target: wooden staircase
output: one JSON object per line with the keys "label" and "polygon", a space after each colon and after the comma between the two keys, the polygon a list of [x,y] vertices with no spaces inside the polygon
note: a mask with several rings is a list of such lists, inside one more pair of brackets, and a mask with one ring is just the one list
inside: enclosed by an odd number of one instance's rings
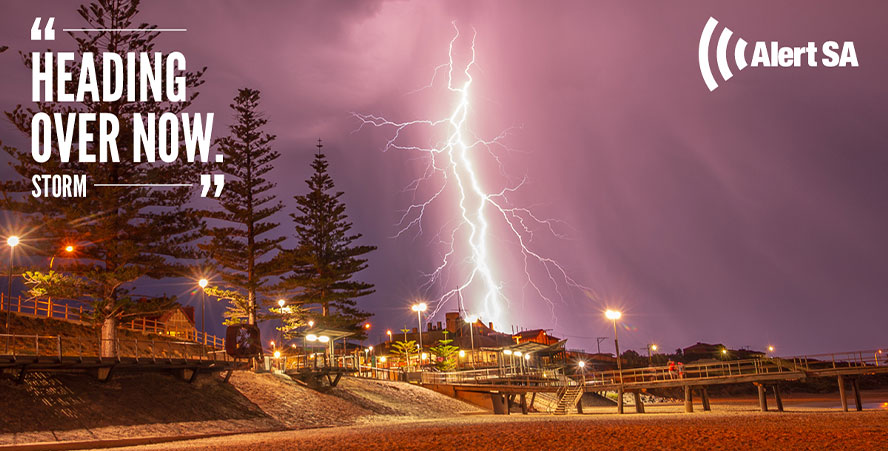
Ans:
{"label": "wooden staircase", "polygon": [[558,415],[565,415],[571,411],[576,406],[583,394],[583,387],[578,385],[564,387],[558,391],[558,402],[552,413]]}

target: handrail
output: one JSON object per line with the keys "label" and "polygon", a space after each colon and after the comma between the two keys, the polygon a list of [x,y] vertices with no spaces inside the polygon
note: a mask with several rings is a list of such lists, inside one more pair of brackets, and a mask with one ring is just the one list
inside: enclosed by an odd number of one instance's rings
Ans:
{"label": "handrail", "polygon": [[[68,300],[43,300],[38,298],[24,299],[19,295],[15,301],[11,296],[8,305],[4,293],[0,293],[0,311],[8,311],[20,314],[71,321],[88,322],[93,310],[83,305],[72,306],[70,302],[80,302]],[[195,329],[182,331],[172,329],[168,323],[154,319],[140,318],[119,323],[119,328],[146,333],[152,333],[161,335],[180,336],[195,342],[204,342],[203,334]],[[206,344],[220,349],[224,348],[224,338],[206,334]]]}
{"label": "handrail", "polygon": [[507,383],[514,385],[565,385],[580,384],[587,386],[602,386],[648,384],[654,382],[665,382],[683,380],[721,380],[751,376],[778,375],[782,374],[795,375],[805,371],[826,371],[847,368],[868,368],[888,365],[888,354],[879,354],[879,350],[816,355],[816,360],[813,355],[790,358],[760,358],[684,364],[673,367],[667,366],[656,366],[615,370],[578,372],[569,376],[562,374],[553,381],[545,370],[532,369],[527,371],[516,371],[507,367],[481,370],[441,373],[426,372],[422,373],[422,383],[459,384],[485,384],[494,385]]}
{"label": "handrail", "polygon": [[104,360],[108,357],[102,357],[102,349],[111,342],[117,354],[113,359],[134,358],[137,362],[141,359],[176,361],[188,360],[211,361],[230,361],[228,354],[201,343],[163,339],[113,339],[94,338],[17,334],[0,334],[0,357],[5,357],[14,362],[21,358],[50,358],[60,363],[67,358],[76,358],[82,360],[86,358]]}

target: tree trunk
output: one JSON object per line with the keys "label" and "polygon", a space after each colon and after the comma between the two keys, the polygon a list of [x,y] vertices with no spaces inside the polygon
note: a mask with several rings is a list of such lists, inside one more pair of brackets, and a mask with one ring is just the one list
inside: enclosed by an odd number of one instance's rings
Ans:
{"label": "tree trunk", "polygon": [[256,314],[257,310],[255,294],[251,291],[248,292],[248,325],[257,325],[257,318]]}
{"label": "tree trunk", "polygon": [[114,358],[118,357],[117,353],[118,345],[118,330],[119,318],[113,317],[107,317],[103,322],[101,330],[101,351],[100,356],[103,357]]}

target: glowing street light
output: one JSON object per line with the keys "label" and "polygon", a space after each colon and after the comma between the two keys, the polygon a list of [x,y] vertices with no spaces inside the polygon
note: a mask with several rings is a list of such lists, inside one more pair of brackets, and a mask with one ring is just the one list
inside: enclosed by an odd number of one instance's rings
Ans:
{"label": "glowing street light", "polygon": [[615,349],[618,368],[619,379],[621,385],[623,383],[621,359],[619,351],[617,331],[616,321],[620,319],[622,315],[621,312],[609,309],[607,309],[605,313],[606,318],[612,320],[613,324],[615,340]]}
{"label": "glowing street light", "polygon": [[9,248],[9,259],[7,287],[6,304],[5,333],[9,334],[9,312],[11,309],[11,286],[14,257],[14,249],[20,242],[19,236],[14,235],[7,237],[7,244]]}
{"label": "glowing street light", "polygon": [[655,344],[648,344],[647,348],[648,352],[649,360],[649,366],[653,366],[652,363],[652,351],[655,352],[658,350],[658,346]]}
{"label": "glowing street light", "polygon": [[392,339],[392,332],[391,330],[387,330],[386,333],[388,337],[388,342],[391,343]]}
{"label": "glowing street light", "polygon": [[277,350],[273,352],[275,353],[273,354],[275,359],[279,359],[281,356],[281,351]]}
{"label": "glowing street light", "polygon": [[[418,327],[419,342],[420,352],[423,348],[422,337],[422,333],[421,316],[422,312],[427,311],[427,305],[423,302],[415,304],[410,308],[417,313]],[[425,353],[421,353],[420,366],[422,366],[424,359]]]}
{"label": "glowing street light", "polygon": [[582,378],[583,386],[587,385],[586,384],[585,377],[585,373],[584,369],[586,364],[585,361],[581,360],[577,362],[577,364],[582,374]]}

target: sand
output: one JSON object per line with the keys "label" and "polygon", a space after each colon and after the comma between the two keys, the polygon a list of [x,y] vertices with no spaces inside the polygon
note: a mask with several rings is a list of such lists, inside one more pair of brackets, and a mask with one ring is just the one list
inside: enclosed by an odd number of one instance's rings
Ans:
{"label": "sand", "polygon": [[242,435],[154,445],[140,448],[149,450],[210,449],[216,450],[321,449],[352,450],[399,449],[548,449],[681,449],[731,450],[738,449],[825,449],[860,450],[883,449],[888,441],[888,411],[841,412],[831,409],[794,409],[781,413],[774,412],[762,413],[749,406],[718,407],[712,412],[679,413],[679,406],[654,406],[645,414],[613,415],[611,409],[597,409],[592,413],[556,417],[541,414],[500,416],[478,415],[382,425],[369,425]]}

